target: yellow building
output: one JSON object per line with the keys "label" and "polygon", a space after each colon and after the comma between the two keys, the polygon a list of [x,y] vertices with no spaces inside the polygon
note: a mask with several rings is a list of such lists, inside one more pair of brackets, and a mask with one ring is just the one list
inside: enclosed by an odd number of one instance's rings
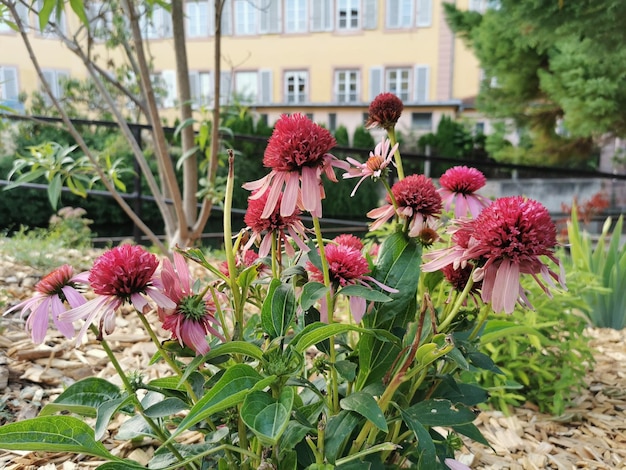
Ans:
{"label": "yellow building", "polygon": [[[237,99],[242,100],[271,124],[283,113],[302,112],[332,129],[345,125],[351,134],[356,127],[364,123],[369,103],[380,91],[394,92],[404,101],[405,109],[398,128],[405,133],[433,131],[442,115],[458,116],[463,110],[463,101],[478,94],[480,72],[477,61],[447,26],[441,0],[226,0],[222,18],[222,104]],[[192,94],[197,105],[212,106],[214,39],[213,0],[186,1],[186,32]],[[21,38],[7,24],[0,25],[0,103],[15,105],[19,92],[31,92],[41,86]],[[86,72],[80,60],[64,46],[54,34],[38,32],[36,13],[20,5],[20,16],[25,24],[30,24],[29,34],[36,54],[55,94],[62,92],[61,81],[67,77],[85,78]],[[161,104],[166,110],[178,105],[171,21],[169,13],[157,7],[150,20],[145,19],[143,27],[154,62],[154,70],[167,92]],[[90,2],[86,0],[92,28],[106,27],[107,14],[99,15],[107,8],[108,2]],[[456,0],[459,8],[484,9],[486,0]],[[58,26],[63,33],[71,35],[79,28],[63,16]],[[122,56],[100,51],[100,63],[103,67]]]}

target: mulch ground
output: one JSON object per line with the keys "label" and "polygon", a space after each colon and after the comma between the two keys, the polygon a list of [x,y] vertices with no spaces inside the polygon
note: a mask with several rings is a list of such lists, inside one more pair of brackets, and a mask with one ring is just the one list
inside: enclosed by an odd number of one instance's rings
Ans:
{"label": "mulch ground", "polygon": [[[556,417],[539,413],[533,406],[519,407],[510,417],[496,411],[483,412],[476,418],[476,423],[493,448],[467,441],[457,458],[474,469],[499,470],[555,469],[560,470],[585,469],[626,469],[626,332],[604,329],[590,329],[591,344],[595,351],[596,363],[586,378],[586,386],[563,416]],[[24,323],[15,314],[0,319],[0,424],[35,417],[43,405],[58,396],[67,385],[89,376],[104,377],[116,383],[117,376],[99,345],[89,337],[79,348],[74,347],[74,343],[52,333],[43,345],[35,346],[23,329]],[[116,331],[108,339],[125,369],[147,371],[147,380],[161,376],[167,371],[158,365],[148,366],[155,349],[133,316],[118,315]],[[92,469],[103,463],[86,456],[0,451],[0,470],[69,470]],[[0,311],[31,295],[33,287],[42,274],[33,269],[13,263],[8,256],[0,258]],[[103,443],[116,455],[132,458],[146,464],[154,450],[153,443],[146,441],[133,444],[106,437]],[[108,435],[113,437],[120,422],[111,422]],[[198,442],[202,436],[191,434],[188,443]]]}

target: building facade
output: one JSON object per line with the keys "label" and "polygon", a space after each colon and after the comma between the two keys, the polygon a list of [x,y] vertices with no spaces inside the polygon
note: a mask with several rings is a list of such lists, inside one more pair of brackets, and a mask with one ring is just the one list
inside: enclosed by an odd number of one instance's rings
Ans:
{"label": "building facade", "polygon": [[[342,124],[351,132],[365,120],[369,103],[379,92],[392,92],[403,100],[406,107],[398,128],[405,133],[421,133],[434,130],[442,115],[458,116],[465,111],[464,103],[478,92],[481,76],[477,60],[447,26],[441,0],[226,0],[221,20],[222,43],[221,74],[217,78],[213,70],[215,21],[214,0],[197,0],[185,2],[187,48],[193,101],[197,108],[214,106],[213,82],[219,78],[221,87],[220,103],[243,102],[271,125],[282,113],[303,112],[332,130]],[[157,7],[148,15],[144,15],[142,25],[153,59],[154,76],[162,85],[164,94],[160,104],[166,115],[179,104],[177,91],[171,17],[167,10]],[[19,108],[18,95],[39,89],[41,85],[19,35],[7,24],[0,24],[0,103]],[[86,74],[83,64],[50,30],[40,33],[35,12],[22,5],[18,9],[24,24],[30,25],[29,34],[36,54],[54,93],[62,94],[62,81],[68,77],[84,78]],[[110,2],[87,2],[90,28],[105,30],[112,16],[106,9]],[[120,63],[122,55],[97,45],[102,66]],[[487,2],[478,0],[455,0],[458,8],[485,9]],[[63,15],[57,23],[61,32],[70,35],[77,26]]]}

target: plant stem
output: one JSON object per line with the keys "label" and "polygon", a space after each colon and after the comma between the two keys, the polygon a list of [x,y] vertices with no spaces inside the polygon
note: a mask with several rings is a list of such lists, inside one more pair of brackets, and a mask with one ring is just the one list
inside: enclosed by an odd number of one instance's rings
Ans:
{"label": "plant stem", "polygon": [[[404,179],[404,173],[401,156],[399,149],[398,147],[394,154],[394,158],[398,174],[398,179],[400,180]],[[387,133],[390,141],[392,148],[397,142],[395,131],[395,127],[391,127],[387,129]]]}
{"label": "plant stem", "polygon": [[[156,335],[149,322],[141,312],[137,311],[138,316],[152,341],[156,346],[160,354],[176,374],[182,379],[183,375],[183,372],[178,365],[171,357],[167,351],[162,347],[161,343]],[[183,383],[193,403],[196,403],[198,399],[190,383],[184,379]]]}
{"label": "plant stem", "polygon": [[[328,324],[333,324],[333,317],[334,305],[332,289],[328,264],[325,254],[324,246],[324,242],[318,217],[312,217],[320,255],[324,284],[327,288],[326,300],[327,308]],[[329,360],[331,364],[329,385],[330,391],[329,396],[331,401],[329,408],[333,414],[339,413],[338,381],[337,372],[335,368],[336,357],[335,346],[335,339],[332,335],[329,339]]]}
{"label": "plant stem", "polygon": [[447,315],[446,317],[439,326],[439,332],[445,332],[445,330],[451,323],[458,314],[463,303],[467,297],[473,286],[473,280],[472,276],[473,272],[470,275],[468,281],[463,290],[457,297],[452,309]]}
{"label": "plant stem", "polygon": [[[234,334],[243,327],[243,308],[241,294],[237,285],[237,277],[235,257],[233,249],[232,238],[232,224],[231,220],[232,204],[234,184],[234,152],[229,149],[228,154],[228,175],[225,192],[223,216],[224,248],[228,267],[235,320]],[[233,340],[238,339],[233,337]]]}
{"label": "plant stem", "polygon": [[[101,339],[100,343],[120,378],[127,392],[133,396],[134,405],[137,411],[142,417],[154,432],[157,437],[163,442],[168,441],[168,435],[149,417],[145,413],[143,406],[136,394],[135,388],[133,387],[112,350],[105,339]],[[175,447],[171,443],[166,446],[178,460],[182,462],[184,459]],[[100,333],[95,325],[91,325],[90,328],[98,338]],[[197,469],[194,463],[185,464],[185,468],[192,470]]]}

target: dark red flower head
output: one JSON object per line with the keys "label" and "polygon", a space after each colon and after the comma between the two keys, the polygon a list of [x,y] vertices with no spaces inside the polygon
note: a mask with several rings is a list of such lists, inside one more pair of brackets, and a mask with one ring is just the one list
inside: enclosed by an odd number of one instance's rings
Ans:
{"label": "dark red flower head", "polygon": [[[394,184],[392,191],[398,206],[398,212],[402,214],[408,209],[412,209],[412,214],[419,213],[425,216],[434,216],[440,214],[442,207],[442,199],[431,179],[421,174],[412,174]],[[391,203],[389,196],[387,196],[387,200]]]}
{"label": "dark red flower head", "polygon": [[302,114],[297,113],[290,115],[282,115],[276,124],[265,151],[263,162],[265,166],[274,170],[287,172],[300,171],[302,167],[321,167],[324,163],[324,158],[332,148],[336,145],[336,141],[329,131],[316,124]]}
{"label": "dark red flower head", "polygon": [[272,214],[266,218],[261,217],[269,196],[269,192],[265,192],[259,199],[248,198],[248,207],[244,219],[245,224],[252,229],[253,232],[260,233],[282,231],[286,231],[289,226],[292,226],[300,221],[300,216],[301,212],[297,207],[292,216],[282,217],[280,214],[280,207],[282,196],[280,196]]}
{"label": "dark red flower head", "polygon": [[[345,286],[354,282],[369,273],[369,267],[367,261],[360,251],[345,245],[338,245],[330,244],[325,247],[325,255],[328,262],[330,279],[333,284],[341,286]],[[307,268],[310,272],[311,279],[319,282],[323,282],[323,274],[318,268],[311,263],[307,261]]]}
{"label": "dark red flower head", "polygon": [[369,107],[369,115],[365,125],[368,129],[376,127],[380,127],[386,130],[394,127],[400,117],[403,110],[403,103],[397,96],[392,93],[381,93],[372,101]]}
{"label": "dark red flower head", "polygon": [[139,246],[121,245],[106,252],[95,261],[89,275],[89,281],[95,293],[99,295],[114,296],[127,301],[132,294],[145,293],[146,288],[152,285],[153,277],[159,263],[157,257]]}

